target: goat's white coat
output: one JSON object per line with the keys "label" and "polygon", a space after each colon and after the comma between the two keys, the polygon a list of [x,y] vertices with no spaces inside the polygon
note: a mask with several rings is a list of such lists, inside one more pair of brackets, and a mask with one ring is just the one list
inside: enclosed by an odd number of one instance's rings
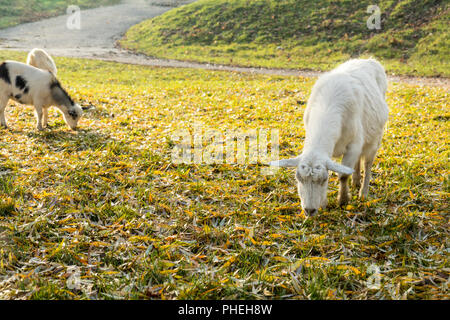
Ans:
{"label": "goat's white coat", "polygon": [[[4,79],[0,79],[0,123],[3,127],[7,127],[4,112],[10,98],[23,104],[34,105],[37,122],[37,129],[41,130],[47,125],[48,117],[48,108],[55,105],[62,113],[65,121],[71,129],[76,129],[77,124],[82,114],[82,109],[77,103],[72,103],[65,98],[65,94],[57,88],[58,92],[56,93],[62,97],[62,100],[67,100],[67,102],[63,103],[56,101],[52,92],[52,83],[58,82],[56,77],[48,71],[31,66],[20,62],[12,61],[5,61],[11,83],[7,83]],[[17,76],[23,77],[27,81],[28,92],[26,93],[15,85]]]}
{"label": "goat's white coat", "polygon": [[27,64],[35,67],[41,69],[46,70],[52,73],[56,76],[57,74],[57,70],[56,65],[54,61],[47,52],[41,49],[35,48],[29,52],[27,59]]}
{"label": "goat's white coat", "polygon": [[[304,121],[306,135],[302,154],[296,158],[271,162],[272,166],[297,167],[298,192],[302,201],[302,207],[309,214],[314,215],[320,207],[325,207],[327,203],[326,196],[328,181],[327,169],[339,173],[340,181],[339,204],[345,204],[348,200],[348,176],[353,173],[353,184],[358,187],[360,183],[360,162],[363,158],[364,170],[364,182],[360,191],[360,197],[367,197],[372,164],[380,145],[385,123],[388,118],[388,107],[385,100],[385,95],[387,88],[387,79],[384,69],[379,62],[373,59],[355,59],[346,62],[335,69],[321,76],[313,87],[304,115]],[[342,164],[335,163],[330,158],[343,156]]]}

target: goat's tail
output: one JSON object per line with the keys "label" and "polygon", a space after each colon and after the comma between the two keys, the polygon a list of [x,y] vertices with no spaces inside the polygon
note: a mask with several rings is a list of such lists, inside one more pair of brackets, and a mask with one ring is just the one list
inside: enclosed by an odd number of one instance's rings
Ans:
{"label": "goat's tail", "polygon": [[57,70],[55,62],[47,52],[41,49],[36,48],[32,50],[31,50],[28,56],[27,60],[27,64],[35,67],[41,69],[46,70],[50,72],[54,75],[56,76],[57,74]]}

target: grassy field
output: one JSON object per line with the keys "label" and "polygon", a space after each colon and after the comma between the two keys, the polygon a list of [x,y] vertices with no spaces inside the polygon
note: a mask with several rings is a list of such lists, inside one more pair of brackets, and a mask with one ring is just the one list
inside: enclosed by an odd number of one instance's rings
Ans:
{"label": "grassy field", "polygon": [[[344,208],[336,207],[337,177],[333,175],[329,189],[330,208],[307,220],[301,212],[292,170],[281,170],[273,176],[261,175],[261,165],[174,165],[171,161],[172,146],[171,133],[178,128],[190,128],[194,121],[221,130],[252,127],[279,129],[281,156],[292,156],[301,150],[304,134],[302,120],[304,106],[300,103],[307,99],[314,79],[266,76],[184,69],[153,68],[84,60],[56,58],[60,79],[75,99],[84,105],[94,104],[96,108],[86,113],[77,132],[69,131],[57,111],[50,112],[50,129],[40,132],[35,131],[33,109],[10,102],[7,112],[8,130],[0,129],[0,298],[59,299],[355,299],[449,299],[448,282],[450,270],[448,257],[449,225],[449,92],[435,87],[419,87],[394,83],[389,88],[390,121],[374,169],[370,199],[361,202],[355,198]],[[26,59],[23,53],[0,52],[0,59]]]}
{"label": "grassy field", "polygon": [[76,5],[83,9],[97,7],[104,5],[118,4],[121,0],[0,0],[0,29],[16,25],[27,22],[31,22],[57,15],[65,14],[66,10],[69,5]]}
{"label": "grassy field", "polygon": [[367,5],[373,5],[374,1],[338,0],[281,0],[201,0],[189,5],[175,9],[131,28],[121,42],[122,46],[152,56],[233,65],[328,70],[351,57],[372,55],[383,61],[389,73],[428,76],[450,76],[450,35],[449,30],[450,14],[448,1],[430,0],[417,1],[413,0],[378,1],[381,12],[381,30],[369,30],[366,23],[372,13],[367,13]]}

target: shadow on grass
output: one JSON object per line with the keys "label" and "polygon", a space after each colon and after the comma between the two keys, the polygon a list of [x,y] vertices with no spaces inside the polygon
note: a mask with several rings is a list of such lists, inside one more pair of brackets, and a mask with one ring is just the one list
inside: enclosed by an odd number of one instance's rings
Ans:
{"label": "shadow on grass", "polygon": [[54,151],[69,151],[99,150],[103,149],[108,145],[116,143],[116,140],[106,134],[97,132],[89,129],[79,129],[76,131],[72,131],[64,129],[58,130],[52,127],[41,132],[35,131],[25,133],[28,137],[36,140],[36,142],[45,144]]}

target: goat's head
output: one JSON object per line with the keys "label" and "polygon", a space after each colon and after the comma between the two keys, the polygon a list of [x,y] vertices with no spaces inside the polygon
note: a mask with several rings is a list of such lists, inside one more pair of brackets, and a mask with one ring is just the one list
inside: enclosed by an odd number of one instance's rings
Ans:
{"label": "goat's head", "polygon": [[271,166],[288,167],[296,167],[296,176],[298,193],[301,200],[302,208],[308,216],[312,216],[316,215],[320,207],[326,207],[327,203],[328,170],[342,174],[349,175],[353,173],[353,169],[337,163],[328,158],[312,155],[302,155],[296,158],[274,161],[270,163]]}
{"label": "goat's head", "polygon": [[73,105],[67,108],[67,110],[63,111],[63,113],[64,119],[66,123],[72,130],[76,130],[78,122],[81,117],[83,112],[81,107],[78,104],[74,103]]}

